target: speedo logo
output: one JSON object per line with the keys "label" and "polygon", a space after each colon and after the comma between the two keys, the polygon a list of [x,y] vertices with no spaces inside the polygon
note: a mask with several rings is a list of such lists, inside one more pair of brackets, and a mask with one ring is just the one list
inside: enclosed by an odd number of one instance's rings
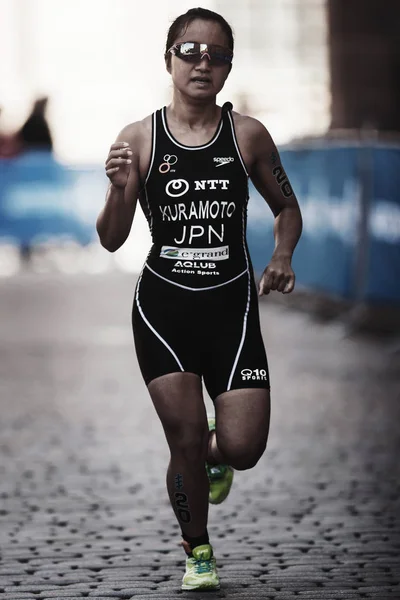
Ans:
{"label": "speedo logo", "polygon": [[216,164],[216,167],[219,167],[234,161],[234,158],[232,157],[214,157],[213,160]]}
{"label": "speedo logo", "polygon": [[214,248],[182,248],[167,246],[162,246],[160,253],[160,257],[169,259],[190,261],[201,260],[208,260],[217,261],[229,259],[229,246],[225,246]]}

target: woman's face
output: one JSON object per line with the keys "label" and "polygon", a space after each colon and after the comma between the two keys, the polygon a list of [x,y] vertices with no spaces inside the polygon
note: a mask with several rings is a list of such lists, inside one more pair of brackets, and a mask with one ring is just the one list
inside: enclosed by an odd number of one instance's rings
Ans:
{"label": "woman's face", "polygon": [[[194,99],[205,100],[216,96],[221,90],[230,71],[230,64],[220,66],[210,65],[208,58],[206,56],[200,61],[192,63],[186,62],[177,56],[170,54],[170,64],[167,63],[167,69],[172,76],[173,84],[181,93]],[[190,23],[185,32],[174,40],[174,44],[181,42],[194,42],[218,45],[228,48],[228,38],[217,22],[197,19]]]}

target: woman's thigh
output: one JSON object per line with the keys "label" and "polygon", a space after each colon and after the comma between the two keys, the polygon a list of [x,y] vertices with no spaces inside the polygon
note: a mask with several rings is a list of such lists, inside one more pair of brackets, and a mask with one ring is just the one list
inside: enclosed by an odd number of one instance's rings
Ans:
{"label": "woman's thigh", "polygon": [[[190,292],[178,288],[162,280],[145,268],[137,283],[132,312],[132,323],[136,353],[140,369],[146,385],[163,376],[176,373],[194,373],[201,376],[201,368],[199,352],[199,345],[196,334],[196,310],[193,306],[193,300]],[[166,386],[160,384],[160,389]]]}
{"label": "woman's thigh", "polygon": [[[217,290],[211,297],[219,298],[219,302],[215,302],[214,309],[209,311],[212,316],[211,325],[204,329],[203,341],[203,372],[205,385],[210,396],[213,401],[227,391],[250,389],[268,391],[270,386],[267,358],[260,325],[259,310],[257,293],[254,281],[246,275],[221,290]],[[266,393],[260,393],[260,397],[265,397]]]}
{"label": "woman's thigh", "polygon": [[232,458],[239,458],[247,456],[250,462],[256,462],[265,450],[269,433],[270,415],[270,392],[266,389],[249,389],[244,388],[225,392],[217,397],[215,401],[217,445],[222,454]]}

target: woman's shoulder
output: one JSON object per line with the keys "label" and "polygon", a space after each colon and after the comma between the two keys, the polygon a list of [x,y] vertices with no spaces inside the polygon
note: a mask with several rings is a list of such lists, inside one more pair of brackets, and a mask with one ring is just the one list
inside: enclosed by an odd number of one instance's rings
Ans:
{"label": "woman's shoulder", "polygon": [[268,153],[276,150],[273,140],[269,132],[263,123],[257,119],[249,116],[238,113],[233,111],[232,114],[234,122],[237,140],[242,153],[246,156],[249,165],[251,163],[253,158],[260,154],[266,155]]}
{"label": "woman's shoulder", "polygon": [[235,111],[232,111],[232,116],[234,121],[235,129],[238,135],[240,135],[252,138],[262,136],[269,133],[263,123],[257,119],[253,117],[239,113]]}
{"label": "woman's shoulder", "polygon": [[152,133],[152,115],[149,115],[144,118],[140,120],[127,124],[120,132],[118,137],[129,143],[130,145],[140,143],[146,141],[147,139],[151,139]]}

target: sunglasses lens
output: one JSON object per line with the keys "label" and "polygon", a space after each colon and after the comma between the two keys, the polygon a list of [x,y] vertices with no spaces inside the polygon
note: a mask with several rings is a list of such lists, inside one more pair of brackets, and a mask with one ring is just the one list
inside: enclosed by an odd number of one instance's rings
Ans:
{"label": "sunglasses lens", "polygon": [[195,61],[199,59],[200,55],[200,44],[192,42],[184,42],[186,43],[177,44],[176,46],[178,51],[177,56],[185,60],[190,61]]}
{"label": "sunglasses lens", "polygon": [[203,44],[196,42],[180,42],[182,43],[175,44],[171,50],[175,55],[183,60],[190,62],[199,62],[205,55],[209,59],[210,64],[220,66],[232,63],[233,54],[229,49],[219,46]]}
{"label": "sunglasses lens", "polygon": [[211,62],[216,65],[221,65],[230,64],[232,61],[232,54],[222,47],[214,46],[210,52]]}

